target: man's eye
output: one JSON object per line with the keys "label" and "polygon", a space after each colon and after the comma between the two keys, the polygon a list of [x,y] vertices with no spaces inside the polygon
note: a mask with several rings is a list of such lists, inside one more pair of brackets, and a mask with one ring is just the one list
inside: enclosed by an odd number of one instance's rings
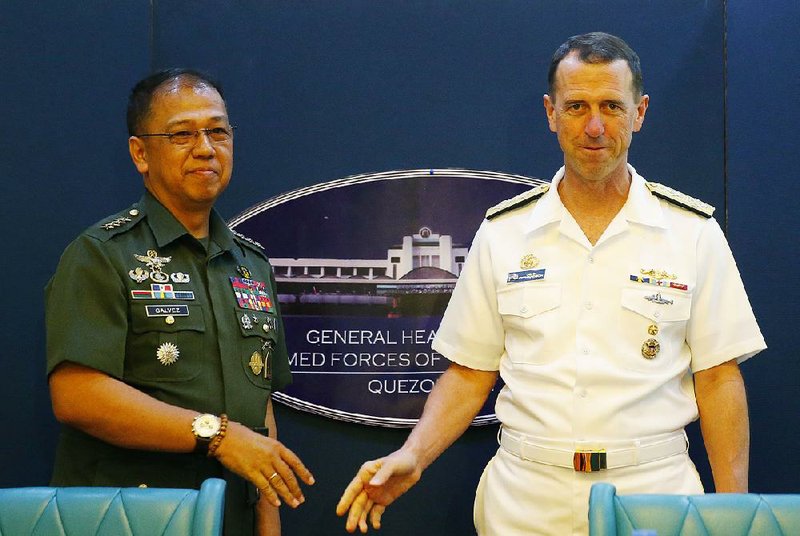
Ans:
{"label": "man's eye", "polygon": [[219,135],[223,136],[228,135],[228,131],[226,128],[222,127],[217,127],[209,129],[209,133],[212,135]]}
{"label": "man's eye", "polygon": [[183,140],[188,139],[194,136],[194,132],[186,130],[183,130],[172,133],[172,138],[174,139]]}

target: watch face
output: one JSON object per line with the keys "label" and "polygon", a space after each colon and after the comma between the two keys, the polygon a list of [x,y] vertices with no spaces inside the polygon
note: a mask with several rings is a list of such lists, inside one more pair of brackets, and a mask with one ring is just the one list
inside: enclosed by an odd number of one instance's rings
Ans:
{"label": "watch face", "polygon": [[203,438],[211,438],[219,432],[220,424],[219,418],[210,414],[204,414],[199,416],[194,420],[193,429],[196,436]]}

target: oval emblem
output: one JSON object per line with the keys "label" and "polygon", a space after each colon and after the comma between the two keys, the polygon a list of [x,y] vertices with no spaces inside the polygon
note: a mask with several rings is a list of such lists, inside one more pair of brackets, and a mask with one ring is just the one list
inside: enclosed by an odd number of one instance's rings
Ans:
{"label": "oval emblem", "polygon": [[[263,245],[274,269],[294,383],[273,398],[291,407],[340,420],[390,427],[413,426],[417,421],[429,392],[450,361],[430,348],[451,293],[466,260],[471,241],[489,207],[545,182],[538,179],[501,173],[454,169],[426,169],[366,174],[331,181],[280,194],[251,207],[230,221],[230,227]],[[501,384],[497,385],[473,424],[478,425],[497,422],[493,407]]]}

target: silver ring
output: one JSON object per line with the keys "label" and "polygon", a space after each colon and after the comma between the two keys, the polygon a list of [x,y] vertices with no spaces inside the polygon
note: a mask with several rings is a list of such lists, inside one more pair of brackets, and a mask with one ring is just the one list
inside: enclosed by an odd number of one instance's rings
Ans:
{"label": "silver ring", "polygon": [[278,473],[276,470],[269,478],[268,476],[268,480],[271,484],[272,483],[272,479],[280,475]]}

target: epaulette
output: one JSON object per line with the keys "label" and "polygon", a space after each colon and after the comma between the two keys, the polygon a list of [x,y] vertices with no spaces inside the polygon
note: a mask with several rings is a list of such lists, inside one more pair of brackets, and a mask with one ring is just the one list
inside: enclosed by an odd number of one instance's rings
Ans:
{"label": "epaulette", "polygon": [[715,209],[713,206],[662,184],[653,182],[646,181],[646,186],[652,194],[671,203],[691,211],[706,218],[711,218]]}
{"label": "epaulette", "polygon": [[543,184],[509,199],[503,201],[488,209],[485,216],[487,220],[491,220],[503,214],[524,206],[536,200],[546,193],[550,189],[550,184]]}
{"label": "epaulette", "polygon": [[127,209],[104,219],[94,225],[88,229],[87,234],[104,241],[118,234],[126,231],[132,227],[144,216],[136,203]]}
{"label": "epaulette", "polygon": [[231,228],[231,232],[237,237],[243,241],[257,247],[263,253],[264,248],[263,245],[247,236],[232,229]]}

